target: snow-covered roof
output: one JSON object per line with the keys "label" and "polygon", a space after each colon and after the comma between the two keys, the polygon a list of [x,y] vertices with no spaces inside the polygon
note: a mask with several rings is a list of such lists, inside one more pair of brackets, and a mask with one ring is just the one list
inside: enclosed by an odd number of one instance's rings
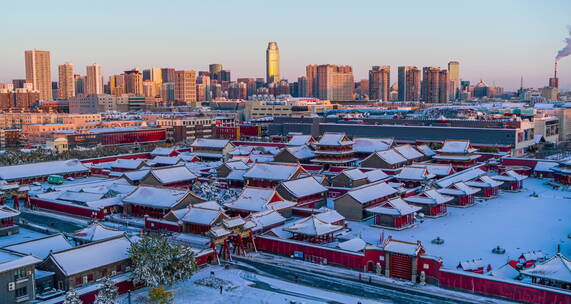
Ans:
{"label": "snow-covered roof", "polygon": [[14,217],[20,215],[20,212],[17,210],[6,205],[1,205],[0,208],[0,220],[2,219]]}
{"label": "snow-covered roof", "polygon": [[376,152],[376,155],[384,161],[389,164],[394,165],[402,163],[406,163],[407,159],[393,149],[388,149],[390,150]]}
{"label": "snow-covered roof", "polygon": [[260,162],[273,162],[275,158],[273,155],[263,154],[252,154],[248,156],[250,160],[257,163]]}
{"label": "snow-covered roof", "polygon": [[250,228],[253,231],[264,229],[268,227],[283,223],[287,220],[280,213],[274,210],[265,210],[267,211],[256,212],[249,215],[246,219],[254,224],[254,226]]}
{"label": "snow-covered roof", "polygon": [[405,201],[410,203],[421,204],[435,205],[447,203],[453,199],[453,197],[441,194],[434,189],[430,189],[417,195],[404,198]]}
{"label": "snow-covered roof", "polygon": [[248,171],[246,170],[236,170],[238,169],[230,171],[230,172],[226,177],[227,180],[239,181],[243,181],[244,179],[244,174]]}
{"label": "snow-covered roof", "polygon": [[351,145],[354,143],[346,137],[345,133],[341,133],[325,132],[321,137],[317,144],[317,145],[328,146],[338,146]]}
{"label": "snow-covered roof", "polygon": [[426,168],[428,171],[436,176],[443,177],[448,176],[453,172],[454,172],[453,166],[450,164],[431,164],[418,163],[411,165],[411,167],[424,168]]}
{"label": "snow-covered roof", "polygon": [[50,251],[56,252],[73,248],[70,244],[66,239],[63,234],[59,233],[59,234],[50,235],[42,238],[26,241],[4,247],[2,248],[22,254],[28,255],[32,255],[40,259],[43,259],[49,255]]}
{"label": "snow-covered roof", "polygon": [[424,144],[422,145],[420,145],[416,146],[416,149],[425,155],[425,156],[430,157],[435,155],[436,153],[435,151],[431,149],[428,145]]}
{"label": "snow-covered roof", "polygon": [[231,232],[226,229],[222,226],[217,226],[211,228],[208,233],[212,236],[217,238],[220,237],[231,234]]}
{"label": "snow-covered roof", "polygon": [[520,272],[525,275],[567,283],[571,283],[571,260],[564,256],[560,253],[557,253],[556,255],[549,259],[539,264],[532,268],[526,269]]}
{"label": "snow-covered roof", "polygon": [[215,210],[208,208],[202,208],[194,206],[190,206],[186,208],[176,210],[172,210],[170,213],[176,216],[178,220],[189,223],[203,225],[210,225],[214,224],[219,217],[223,215],[223,212],[220,210]]}
{"label": "snow-covered roof", "polygon": [[365,209],[369,212],[377,214],[384,214],[398,216],[406,215],[412,213],[419,211],[421,208],[416,206],[410,205],[400,198],[396,198],[389,200],[380,204],[376,206]]}
{"label": "snow-covered roof", "polygon": [[93,201],[85,202],[85,204],[89,207],[96,208],[100,209],[112,206],[122,206],[123,204],[122,199],[125,195],[117,195],[117,196],[106,198],[101,199]]}
{"label": "snow-covered roof", "polygon": [[39,263],[41,260],[36,257],[31,255],[25,256],[7,251],[3,250],[0,250],[0,273],[1,273]]}
{"label": "snow-covered roof", "polygon": [[435,177],[434,174],[430,173],[426,168],[410,167],[403,167],[397,175],[395,175],[395,178],[401,180],[422,181],[431,179]]}
{"label": "snow-covered roof", "polygon": [[215,139],[197,138],[191,145],[191,147],[198,147],[211,148],[222,149],[231,142],[230,141],[225,139]]}
{"label": "snow-covered roof", "polygon": [[150,169],[142,169],[144,170],[140,170],[128,172],[125,172],[121,175],[132,181],[136,182],[141,180],[148,174],[149,170]]}
{"label": "snow-covered roof", "polygon": [[295,222],[290,226],[283,229],[292,233],[301,234],[311,236],[319,236],[335,232],[343,229],[343,226],[330,224],[323,221],[319,219],[314,215],[301,219]]}
{"label": "snow-covered roof", "polygon": [[367,245],[367,243],[360,238],[356,237],[357,238],[354,238],[338,244],[339,248],[350,251],[357,252],[363,251]]}
{"label": "snow-covered roof", "polygon": [[193,180],[198,177],[190,171],[186,166],[177,166],[175,167],[168,167],[164,168],[152,169],[149,174],[151,174],[162,184],[168,184],[188,181]]}
{"label": "snow-covered roof", "polygon": [[478,168],[472,168],[464,170],[443,178],[435,182],[440,188],[445,188],[449,186],[458,182],[466,182],[477,178],[487,173]]}
{"label": "snow-covered roof", "polygon": [[388,252],[397,253],[412,256],[416,256],[422,247],[419,243],[405,242],[406,241],[395,240],[389,237],[384,244],[384,250]]}
{"label": "snow-covered roof", "polygon": [[126,169],[135,170],[139,168],[144,162],[146,160],[142,159],[118,159],[113,162],[110,165],[111,168],[122,169]]}
{"label": "snow-covered roof", "polygon": [[152,165],[175,165],[182,161],[181,157],[179,156],[170,157],[168,156],[156,156],[152,159],[147,161],[147,164]]}
{"label": "snow-covered roof", "polygon": [[502,181],[521,181],[527,178],[527,176],[523,175],[520,174],[513,170],[508,170],[499,175],[494,176],[490,177],[495,180]]}
{"label": "snow-covered roof", "polygon": [[[314,214],[318,219],[326,223],[333,223],[345,220],[345,217],[338,213],[336,210],[330,209],[324,207],[318,211],[320,212],[315,214]],[[322,209],[326,209],[326,211],[321,211]]]}
{"label": "snow-covered roof", "polygon": [[212,201],[207,201],[199,203],[193,204],[193,207],[201,208],[205,209],[216,210],[223,210],[222,206],[220,206],[216,201],[210,200]]}
{"label": "snow-covered roof", "polygon": [[483,263],[482,259],[476,259],[472,260],[469,260],[460,262],[459,264],[459,268],[460,268],[463,270],[476,270],[484,267],[484,263]]}
{"label": "snow-covered roof", "polygon": [[373,153],[378,151],[382,151],[390,149],[393,144],[394,139],[390,138],[375,138],[355,137],[353,140],[354,143],[353,148],[354,151],[360,153]]}
{"label": "snow-covered roof", "polygon": [[92,243],[67,250],[50,254],[51,258],[65,275],[69,276],[118,262],[129,259],[130,256],[128,251],[131,246],[131,242],[125,237],[119,237],[111,239]]}
{"label": "snow-covered roof", "polygon": [[376,182],[387,178],[390,177],[381,169],[375,169],[373,170],[372,170],[364,172],[365,176],[366,175],[369,182],[370,183]]}
{"label": "snow-covered roof", "polygon": [[254,150],[255,146],[244,145],[240,145],[233,148],[229,153],[231,155],[249,155]]}
{"label": "snow-covered roof", "polygon": [[326,192],[328,189],[321,184],[312,176],[311,176],[301,178],[282,182],[281,185],[290,193],[296,197],[299,198],[320,193]]}
{"label": "snow-covered roof", "polygon": [[168,156],[175,151],[173,147],[156,147],[150,154],[153,156]]}
{"label": "snow-covered roof", "polygon": [[449,186],[448,188],[438,189],[437,191],[442,194],[449,195],[460,196],[471,195],[475,194],[480,191],[480,189],[468,186],[463,182],[459,182]]}
{"label": "snow-covered roof", "polygon": [[513,266],[512,266],[509,262],[505,264],[494,270],[490,273],[490,277],[491,276],[499,278],[508,279],[512,280],[517,278],[520,274],[520,272]]}
{"label": "snow-covered roof", "polygon": [[470,141],[466,140],[447,140],[446,139],[441,149],[437,150],[437,152],[442,153],[461,154],[465,154],[474,152],[477,150],[470,147]]}
{"label": "snow-covered roof", "polygon": [[387,184],[383,182],[376,182],[378,183],[369,184],[362,186],[347,192],[345,195],[349,195],[358,202],[363,204],[382,198],[392,195],[398,192],[397,190],[391,187]]}
{"label": "snow-covered roof", "polygon": [[433,159],[439,160],[458,161],[469,161],[477,159],[481,157],[481,155],[473,154],[440,154],[433,156]]}
{"label": "snow-covered roof", "polygon": [[179,202],[185,198],[189,193],[188,191],[179,190],[175,189],[145,186],[140,186],[132,192],[123,199],[123,202],[133,204],[146,206],[158,208],[170,208],[174,206]]}
{"label": "snow-covered roof", "polygon": [[121,235],[125,235],[125,231],[123,231],[107,227],[104,226],[97,222],[93,222],[88,226],[79,230],[75,231],[73,234],[73,238],[91,242],[103,240],[113,238]]}
{"label": "snow-covered roof", "polygon": [[[244,187],[243,190],[236,200],[224,204],[224,206],[228,208],[253,212],[275,209],[281,209],[291,207],[296,204],[293,202],[285,201],[276,193],[275,189],[271,188],[248,187]],[[270,202],[275,196],[279,196],[279,200],[274,202]]]}
{"label": "snow-covered roof", "polygon": [[521,256],[524,260],[529,261],[531,261],[543,259],[545,258],[545,254],[543,251],[539,250],[535,251],[532,251],[524,253]]}
{"label": "snow-covered roof", "polygon": [[245,161],[239,160],[231,160],[233,161],[228,161],[224,163],[225,164],[223,165],[232,170],[245,170],[249,169],[249,165],[244,162]]}
{"label": "snow-covered roof", "polygon": [[234,216],[236,217],[228,218],[224,219],[222,222],[225,228],[231,229],[237,227],[242,226],[247,222],[240,216]]}
{"label": "snow-covered roof", "polygon": [[424,157],[424,154],[421,153],[412,146],[407,144],[405,145],[400,145],[393,148],[394,149],[408,160],[415,160]]}
{"label": "snow-covered roof", "polygon": [[58,195],[57,199],[62,200],[73,202],[78,202],[85,203],[91,201],[99,200],[103,198],[104,197],[104,193],[97,193],[81,192],[63,191]]}
{"label": "snow-covered roof", "polygon": [[481,188],[496,187],[500,186],[504,182],[497,180],[495,180],[486,175],[482,175],[478,179],[466,182],[467,185],[473,187]]}
{"label": "snow-covered roof", "polygon": [[304,145],[299,145],[301,146],[288,147],[284,149],[286,150],[297,159],[300,160],[310,159],[315,157],[315,155],[311,149],[308,146]]}
{"label": "snow-covered roof", "polygon": [[292,146],[300,146],[309,144],[314,141],[313,137],[310,135],[293,135],[289,141],[288,141],[287,145]]}
{"label": "snow-covered roof", "polygon": [[291,179],[293,175],[297,172],[300,166],[296,164],[292,165],[288,164],[278,164],[260,163],[256,163],[244,174],[244,178],[248,178],[270,180],[282,181]]}
{"label": "snow-covered roof", "polygon": [[357,168],[353,168],[355,169],[349,169],[345,170],[338,174],[342,174],[345,175],[350,179],[354,181],[356,180],[367,179],[367,175]]}
{"label": "snow-covered roof", "polygon": [[558,164],[557,162],[539,161],[535,164],[534,171],[539,172],[552,172],[551,169],[557,166],[558,166]]}
{"label": "snow-covered roof", "polygon": [[41,176],[54,175],[61,175],[78,172],[84,172],[90,170],[77,159],[71,160],[55,161],[9,166],[0,167],[0,179],[7,180],[21,179]]}

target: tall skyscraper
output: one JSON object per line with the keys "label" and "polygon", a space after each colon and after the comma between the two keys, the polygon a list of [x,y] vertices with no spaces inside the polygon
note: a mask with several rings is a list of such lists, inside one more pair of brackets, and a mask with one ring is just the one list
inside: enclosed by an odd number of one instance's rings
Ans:
{"label": "tall skyscraper", "polygon": [[75,90],[75,95],[82,94],[84,94],[85,93],[86,77],[78,74],[74,74]]}
{"label": "tall skyscraper", "polygon": [[458,96],[460,89],[460,63],[457,61],[450,61],[448,64],[448,78],[449,82],[448,89],[448,94],[450,99],[455,100],[459,97]]}
{"label": "tall skyscraper", "polygon": [[398,101],[420,101],[421,81],[421,75],[420,71],[417,67],[413,66],[400,66],[398,69]]}
{"label": "tall skyscraper", "polygon": [[439,91],[438,98],[438,102],[441,103],[448,103],[450,99],[449,96],[449,87],[450,83],[449,79],[448,72],[447,70],[440,70],[438,77],[439,84],[438,85]]}
{"label": "tall skyscraper", "polygon": [[173,68],[162,68],[161,71],[162,77],[162,81],[163,83],[170,82],[174,82],[174,73],[175,69]]}
{"label": "tall skyscraper", "polygon": [[317,97],[317,65],[309,65],[305,67],[307,68],[306,69],[307,89],[306,90],[307,97]]}
{"label": "tall skyscraper", "polygon": [[428,103],[439,103],[439,85],[440,84],[439,80],[440,68],[438,67],[423,67],[423,74],[421,90],[421,100]]}
{"label": "tall skyscraper", "polygon": [[143,76],[140,70],[136,69],[132,69],[134,70],[125,71],[124,73],[125,81],[125,93],[129,93],[137,95],[143,95]]}
{"label": "tall skyscraper", "polygon": [[175,71],[174,88],[175,90],[174,95],[175,101],[180,102],[187,103],[196,102],[196,72],[192,70],[181,70],[179,71]]}
{"label": "tall skyscraper", "polygon": [[34,90],[38,90],[40,93],[40,100],[50,100],[52,96],[51,64],[50,55],[50,51],[36,50],[25,50],[25,57],[26,82],[31,83]]}
{"label": "tall skyscraper", "polygon": [[86,94],[90,95],[91,94],[103,94],[103,81],[101,73],[101,66],[98,64],[87,65],[86,70],[87,77],[86,79],[87,83],[86,84]]}
{"label": "tall skyscraper", "polygon": [[351,66],[340,66],[327,64],[329,65],[319,65],[317,68],[317,97],[321,99],[326,99],[336,101],[345,101],[353,99],[354,79]]}
{"label": "tall skyscraper", "polygon": [[209,67],[210,78],[213,80],[220,80],[220,74],[223,69],[223,65],[221,64],[210,64]]}
{"label": "tall skyscraper", "polygon": [[266,79],[267,83],[278,82],[280,81],[280,56],[278,47],[277,42],[269,42],[266,52]]}
{"label": "tall skyscraper", "polygon": [[219,81],[231,81],[231,71],[229,70],[221,70],[219,73]]}
{"label": "tall skyscraper", "polygon": [[388,101],[390,96],[390,66],[373,66],[371,70],[369,70],[369,92],[368,92],[370,100],[377,100]]}
{"label": "tall skyscraper", "polygon": [[71,97],[75,96],[75,90],[74,69],[72,63],[67,62],[63,64],[58,66],[58,79],[59,83],[58,98],[61,99],[68,99]]}

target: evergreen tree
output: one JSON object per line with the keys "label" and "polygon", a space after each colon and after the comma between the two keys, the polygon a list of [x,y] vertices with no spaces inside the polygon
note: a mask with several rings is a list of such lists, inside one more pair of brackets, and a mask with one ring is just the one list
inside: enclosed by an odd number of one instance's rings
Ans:
{"label": "evergreen tree", "polygon": [[97,295],[95,299],[94,304],[119,304],[119,301],[117,299],[118,294],[117,289],[117,288],[114,283],[109,277],[105,277],[102,282],[102,286]]}
{"label": "evergreen tree", "polygon": [[132,272],[132,277],[135,282],[143,281],[148,286],[156,287],[165,285],[170,286],[179,281],[190,278],[196,268],[193,251],[188,247],[174,244],[168,241],[164,237],[158,236],[144,236],[140,241],[132,244],[129,251],[134,268]]}
{"label": "evergreen tree", "polygon": [[172,291],[165,291],[163,286],[159,286],[161,287],[155,287],[150,290],[148,294],[149,300],[150,303],[155,304],[169,304],[173,302],[174,300],[174,295]]}
{"label": "evergreen tree", "polygon": [[76,292],[75,289],[71,288],[70,288],[66,294],[64,299],[63,304],[83,304],[83,302],[79,297]]}

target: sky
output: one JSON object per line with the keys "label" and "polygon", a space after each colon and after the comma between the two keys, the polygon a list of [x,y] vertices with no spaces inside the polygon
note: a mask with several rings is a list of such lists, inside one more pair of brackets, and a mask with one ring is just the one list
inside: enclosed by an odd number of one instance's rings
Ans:
{"label": "sky", "polygon": [[[241,1],[222,0],[214,1],[169,0],[165,1],[130,0],[66,1],[29,0],[2,2],[0,53],[0,82],[8,82],[16,78],[24,78],[24,49],[51,50],[53,80],[57,80],[57,65],[67,62],[74,62],[76,73],[85,74],[85,65],[99,63],[105,77],[135,67],[172,67],[178,69],[207,70],[209,63],[220,63],[232,71],[232,77],[265,77],[265,49],[269,41],[277,41],[280,49],[282,77],[293,81],[305,73],[305,66],[309,64],[352,64],[356,80],[367,78],[369,68],[374,65],[388,65],[392,66],[391,81],[397,81],[397,67],[403,65],[446,67],[448,60],[458,60],[461,64],[461,78],[475,83],[483,78],[490,85],[500,85],[510,90],[519,88],[522,75],[525,87],[544,87],[552,75],[555,55],[564,46],[571,20],[571,0],[509,0],[451,1],[445,0],[419,1],[325,1],[317,0],[259,1],[255,0]],[[560,87],[571,91],[571,56],[559,60]]]}

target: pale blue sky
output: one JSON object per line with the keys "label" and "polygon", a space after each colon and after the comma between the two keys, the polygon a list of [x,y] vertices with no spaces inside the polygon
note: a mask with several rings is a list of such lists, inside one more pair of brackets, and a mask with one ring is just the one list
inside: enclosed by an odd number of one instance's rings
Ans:
{"label": "pale blue sky", "polygon": [[[292,81],[305,72],[305,65],[315,63],[348,64],[353,66],[356,79],[365,78],[371,65],[392,65],[392,82],[396,81],[396,70],[398,65],[443,66],[452,59],[461,61],[461,78],[475,82],[481,79],[511,89],[519,87],[520,75],[524,76],[525,86],[544,86],[552,72],[554,57],[567,35],[567,26],[571,24],[571,0],[538,1],[534,0],[452,1],[312,1],[145,1],[141,0],[57,1],[8,1],[1,4],[0,82],[24,77],[24,50],[33,48],[50,50],[52,55],[52,70],[55,77],[58,64],[68,61],[75,63],[77,73],[85,74],[85,64],[100,63],[105,77],[133,67],[171,67],[182,69],[206,70],[209,63],[221,63],[232,72],[232,77],[264,77],[265,44],[269,41],[277,41],[280,47],[282,76]],[[559,65],[561,87],[571,90],[571,57],[562,59]]]}

